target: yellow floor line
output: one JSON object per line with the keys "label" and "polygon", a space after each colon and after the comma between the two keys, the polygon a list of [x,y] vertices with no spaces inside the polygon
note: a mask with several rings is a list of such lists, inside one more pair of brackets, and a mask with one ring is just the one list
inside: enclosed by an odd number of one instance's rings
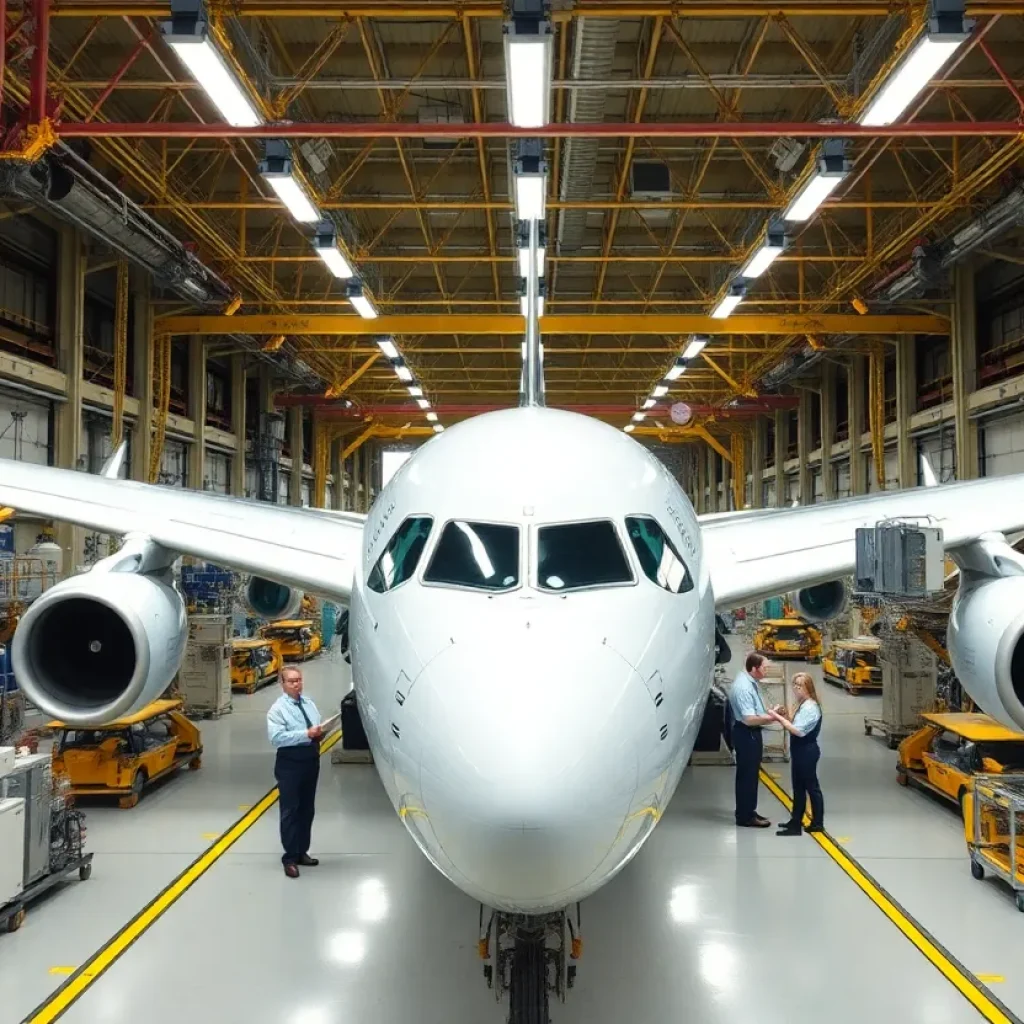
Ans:
{"label": "yellow floor line", "polygon": [[[995,1024],[1022,1024],[1021,1019],[987,990],[982,982],[983,977],[993,979],[998,976],[977,976],[968,971],[962,964],[917,922],[833,839],[826,833],[811,833],[812,837],[824,851],[867,896],[890,921],[975,1008],[984,1019]],[[788,811],[792,814],[792,799],[763,769],[760,774],[761,782]]]}
{"label": "yellow floor line", "polygon": [[[49,1024],[57,1019],[88,990],[93,983],[182,896],[277,802],[279,794],[276,786],[227,830],[188,867],[67,979],[58,990],[25,1018],[22,1024]],[[340,730],[324,740],[319,748],[322,756],[341,739]]]}

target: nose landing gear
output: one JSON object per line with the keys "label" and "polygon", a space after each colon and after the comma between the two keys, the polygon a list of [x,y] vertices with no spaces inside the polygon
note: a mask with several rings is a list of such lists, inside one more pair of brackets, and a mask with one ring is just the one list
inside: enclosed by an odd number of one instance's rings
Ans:
{"label": "nose landing gear", "polygon": [[480,908],[479,954],[484,961],[484,975],[498,1002],[508,993],[509,1007],[508,1024],[550,1024],[549,1006],[552,996],[561,1003],[576,980],[576,961],[582,954],[579,903],[574,909],[540,915],[528,915],[491,911],[484,926],[485,907]]}

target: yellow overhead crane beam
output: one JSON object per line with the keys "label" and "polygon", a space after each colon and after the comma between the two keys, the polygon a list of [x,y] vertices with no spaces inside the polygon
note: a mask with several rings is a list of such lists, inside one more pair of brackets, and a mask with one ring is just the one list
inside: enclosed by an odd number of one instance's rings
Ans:
{"label": "yellow overhead crane beam", "polygon": [[[915,334],[949,334],[950,320],[937,315],[872,315],[809,313],[805,314],[738,314],[723,320],[697,314],[604,314],[552,315],[542,318],[542,335],[741,335],[848,334],[883,336]],[[387,335],[517,335],[523,333],[524,317],[514,314],[395,314],[367,320],[355,315],[325,314],[236,314],[230,317],[217,315],[169,316],[158,318],[154,327],[158,334],[185,335],[220,335],[224,334],[372,336]]]}

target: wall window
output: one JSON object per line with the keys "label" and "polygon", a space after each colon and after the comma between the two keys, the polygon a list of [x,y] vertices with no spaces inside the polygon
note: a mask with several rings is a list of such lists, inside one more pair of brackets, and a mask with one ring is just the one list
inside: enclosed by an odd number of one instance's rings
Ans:
{"label": "wall window", "polygon": [[656,520],[649,517],[627,517],[625,521],[628,536],[637,555],[642,570],[647,578],[663,589],[673,593],[684,593],[692,590],[694,585],[686,565],[673,544]]}

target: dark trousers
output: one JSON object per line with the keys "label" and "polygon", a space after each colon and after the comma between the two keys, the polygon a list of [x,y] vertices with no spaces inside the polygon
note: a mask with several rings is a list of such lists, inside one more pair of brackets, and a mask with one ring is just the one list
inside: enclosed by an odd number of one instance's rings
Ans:
{"label": "dark trousers", "polygon": [[791,746],[791,763],[793,798],[793,810],[791,824],[795,827],[801,827],[808,798],[811,806],[811,827],[823,828],[823,796],[817,776],[817,766],[820,755],[820,750],[816,742],[804,746]]}
{"label": "dark trousers", "polygon": [[297,863],[309,850],[311,839],[311,829],[315,811],[315,797],[320,768],[318,743],[296,747],[285,747],[278,750],[275,765],[275,776],[279,790],[280,818],[280,833],[283,850],[282,863]]}
{"label": "dark trousers", "polygon": [[747,824],[754,818],[757,812],[759,773],[763,750],[762,732],[760,728],[752,728],[739,721],[734,723],[732,738],[736,763],[735,784],[735,819],[738,824]]}

